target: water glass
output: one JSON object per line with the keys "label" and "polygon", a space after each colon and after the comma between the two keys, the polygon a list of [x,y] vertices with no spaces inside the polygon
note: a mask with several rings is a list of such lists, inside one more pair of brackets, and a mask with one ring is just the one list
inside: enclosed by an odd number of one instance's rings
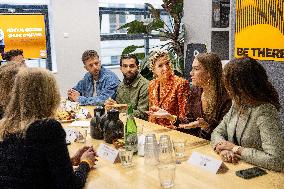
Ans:
{"label": "water glass", "polygon": [[182,139],[176,139],[178,140],[173,140],[173,147],[175,154],[176,159],[176,163],[180,164],[182,159],[184,158],[185,144],[186,140]]}
{"label": "water glass", "polygon": [[145,144],[144,149],[145,147],[144,154],[145,152],[144,157],[145,157],[144,161],[145,165],[157,165],[159,161],[158,160],[158,147],[155,134],[147,134],[145,138]]}
{"label": "water glass", "polygon": [[133,150],[131,149],[125,149],[121,148],[120,150],[119,148],[119,155],[121,162],[122,166],[125,167],[129,167],[133,166]]}
{"label": "water glass", "polygon": [[79,132],[76,132],[79,134],[77,134],[75,142],[82,143],[86,143],[87,131],[87,129],[85,129]]}
{"label": "water glass", "polygon": [[172,188],[174,186],[175,172],[175,165],[173,164],[160,164],[158,167],[158,171],[160,183],[163,188]]}
{"label": "water glass", "polygon": [[168,135],[161,135],[159,142],[159,162],[162,163],[169,164],[167,163],[172,163],[174,161],[172,153],[172,146],[170,138]]}

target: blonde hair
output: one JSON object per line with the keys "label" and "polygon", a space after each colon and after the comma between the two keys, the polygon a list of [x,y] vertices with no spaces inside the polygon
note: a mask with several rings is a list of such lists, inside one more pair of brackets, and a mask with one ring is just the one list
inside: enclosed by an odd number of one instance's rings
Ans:
{"label": "blonde hair", "polygon": [[12,90],[16,76],[20,69],[23,65],[18,63],[14,63],[10,62],[11,63],[0,66],[0,106],[2,106],[4,110],[5,109],[10,99],[10,94]]}
{"label": "blonde hair", "polygon": [[172,70],[173,70],[173,66],[169,55],[168,52],[169,51],[161,50],[157,50],[159,51],[154,51],[150,54],[149,63],[149,68],[152,72],[154,71],[154,67],[155,63],[158,59],[162,57],[166,57],[169,63],[169,65],[171,69]]}
{"label": "blonde hair", "polygon": [[21,69],[16,77],[13,89],[12,89],[10,101],[5,111],[4,117],[0,122],[0,141],[10,134],[24,134],[21,136],[24,136],[29,124],[37,120],[53,117],[56,110],[59,104],[60,100],[60,96],[59,92],[55,78],[51,72],[45,69],[39,68],[28,68],[24,69]]}

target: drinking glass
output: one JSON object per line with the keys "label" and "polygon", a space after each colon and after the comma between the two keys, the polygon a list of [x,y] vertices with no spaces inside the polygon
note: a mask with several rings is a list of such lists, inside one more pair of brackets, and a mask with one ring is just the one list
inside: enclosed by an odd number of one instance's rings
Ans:
{"label": "drinking glass", "polygon": [[87,131],[87,129],[83,129],[82,131],[78,132],[77,133],[76,139],[75,142],[82,143],[86,143]]}
{"label": "drinking glass", "polygon": [[159,142],[159,159],[160,163],[166,163],[164,164],[171,163],[175,160],[173,160],[172,151],[172,146],[170,138],[168,135],[161,135]]}
{"label": "drinking glass", "polygon": [[133,166],[133,151],[132,149],[128,149],[120,148],[119,151],[119,155],[121,162],[122,166],[125,167],[129,167]]}
{"label": "drinking glass", "polygon": [[162,164],[158,165],[158,172],[159,176],[160,184],[163,188],[172,188],[174,186],[175,172],[175,167],[177,167],[173,164]]}
{"label": "drinking glass", "polygon": [[144,153],[145,151],[144,157],[145,157],[144,161],[145,165],[157,165],[159,161],[158,158],[158,147],[155,134],[147,134],[145,138],[145,147]]}
{"label": "drinking glass", "polygon": [[185,144],[186,140],[184,139],[175,139],[177,140],[173,140],[173,148],[175,153],[176,161],[177,164],[180,164],[182,159],[184,158]]}

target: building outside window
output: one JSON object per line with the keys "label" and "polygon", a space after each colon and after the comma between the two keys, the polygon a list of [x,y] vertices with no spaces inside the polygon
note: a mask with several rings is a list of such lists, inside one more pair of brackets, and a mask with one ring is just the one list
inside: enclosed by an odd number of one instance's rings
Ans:
{"label": "building outside window", "polygon": [[[100,49],[101,55],[100,57],[103,65],[111,66],[115,65],[119,65],[119,60],[122,52],[125,47],[132,45],[143,46],[145,42],[144,35],[133,36],[127,35],[125,29],[117,29],[126,23],[136,20],[140,21],[146,19],[145,13],[146,9],[145,7],[145,3],[150,3],[156,8],[162,9],[161,4],[163,3],[162,0],[151,1],[149,0],[120,0],[118,5],[117,0],[99,0],[100,12],[101,50]],[[155,38],[149,38],[149,45],[150,51],[166,43],[166,41],[162,41],[157,37]],[[165,20],[168,26],[171,27],[169,15],[161,15],[161,19]],[[136,50],[137,53],[145,52],[145,47]]]}

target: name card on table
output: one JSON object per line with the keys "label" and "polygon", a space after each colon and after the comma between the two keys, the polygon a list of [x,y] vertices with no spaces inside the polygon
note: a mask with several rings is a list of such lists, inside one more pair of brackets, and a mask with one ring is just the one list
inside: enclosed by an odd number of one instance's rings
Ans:
{"label": "name card on table", "polygon": [[105,159],[113,163],[115,163],[115,161],[118,155],[118,150],[115,149],[105,144],[100,144],[100,145],[97,151],[97,155],[101,158]]}
{"label": "name card on table", "polygon": [[215,159],[211,157],[195,152],[194,151],[190,157],[187,162],[190,164],[191,164],[205,170],[210,172],[214,174],[216,174],[219,170],[223,169],[221,167],[226,165],[221,165],[224,163],[221,160]]}

